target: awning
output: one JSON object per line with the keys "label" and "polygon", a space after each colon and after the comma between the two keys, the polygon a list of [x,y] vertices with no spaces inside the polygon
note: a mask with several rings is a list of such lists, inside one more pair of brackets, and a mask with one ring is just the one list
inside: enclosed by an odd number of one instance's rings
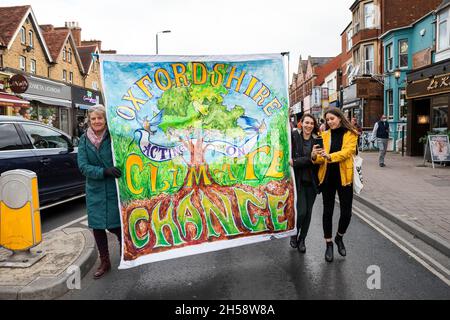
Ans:
{"label": "awning", "polygon": [[92,105],[77,104],[75,104],[75,107],[80,109],[83,110],[88,110],[91,106]]}
{"label": "awning", "polygon": [[358,107],[360,106],[360,101],[358,100],[356,101],[354,101],[347,104],[344,104],[342,109],[346,109]]}
{"label": "awning", "polygon": [[55,98],[39,96],[40,95],[26,94],[21,94],[21,96],[25,99],[29,101],[33,101],[34,100],[49,105],[59,106],[70,107],[72,106],[72,102],[69,100]]}
{"label": "awning", "polygon": [[14,95],[4,93],[0,93],[0,106],[7,107],[19,107],[23,108],[30,107],[30,102],[25,100],[21,99]]}

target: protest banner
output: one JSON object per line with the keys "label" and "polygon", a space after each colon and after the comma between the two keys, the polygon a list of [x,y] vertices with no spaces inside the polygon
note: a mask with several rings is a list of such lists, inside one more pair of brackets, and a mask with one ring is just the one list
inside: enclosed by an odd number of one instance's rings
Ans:
{"label": "protest banner", "polygon": [[287,82],[282,55],[222,56],[138,56],[100,55],[101,74],[109,130],[112,138],[114,162],[124,173],[117,183],[123,235],[123,252],[120,268],[129,268],[145,263],[238,246],[291,235],[296,233],[295,195],[292,169],[289,165],[290,153],[290,138]]}

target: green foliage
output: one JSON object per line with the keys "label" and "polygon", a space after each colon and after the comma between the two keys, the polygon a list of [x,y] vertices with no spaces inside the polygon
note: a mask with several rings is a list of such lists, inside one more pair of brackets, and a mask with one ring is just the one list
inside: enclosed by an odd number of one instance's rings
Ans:
{"label": "green foliage", "polygon": [[[218,130],[224,132],[228,129],[239,129],[237,122],[238,118],[245,114],[245,110],[240,106],[235,106],[230,110],[223,104],[224,96],[229,92],[222,84],[215,87],[211,85],[210,79],[214,76],[212,71],[207,74],[208,80],[203,84],[193,84],[192,63],[189,63],[186,72],[187,78],[191,85],[178,88],[173,87],[165,91],[158,101],[157,106],[159,110],[164,110],[163,122],[159,126],[165,133],[168,128],[179,129],[184,129],[201,128],[205,130]],[[226,67],[221,70],[222,76],[225,76]],[[239,133],[242,135],[243,131]]]}

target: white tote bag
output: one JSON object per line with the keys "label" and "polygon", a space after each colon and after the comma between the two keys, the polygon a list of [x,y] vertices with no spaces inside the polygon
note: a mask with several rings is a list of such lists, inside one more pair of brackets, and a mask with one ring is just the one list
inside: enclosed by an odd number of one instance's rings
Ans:
{"label": "white tote bag", "polygon": [[353,158],[353,186],[354,192],[359,195],[363,188],[363,184],[362,169],[363,160],[359,155],[355,155]]}

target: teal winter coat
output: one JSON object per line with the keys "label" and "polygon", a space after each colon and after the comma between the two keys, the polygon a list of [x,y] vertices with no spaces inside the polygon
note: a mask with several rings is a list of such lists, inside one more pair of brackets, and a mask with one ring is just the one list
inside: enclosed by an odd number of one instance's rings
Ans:
{"label": "teal winter coat", "polygon": [[111,138],[107,130],[98,151],[85,134],[81,136],[78,148],[78,166],[81,172],[86,178],[86,201],[89,227],[93,229],[108,229],[120,227],[120,217],[118,200],[115,179],[111,177],[104,177],[104,168],[113,167],[113,162],[111,146]]}

